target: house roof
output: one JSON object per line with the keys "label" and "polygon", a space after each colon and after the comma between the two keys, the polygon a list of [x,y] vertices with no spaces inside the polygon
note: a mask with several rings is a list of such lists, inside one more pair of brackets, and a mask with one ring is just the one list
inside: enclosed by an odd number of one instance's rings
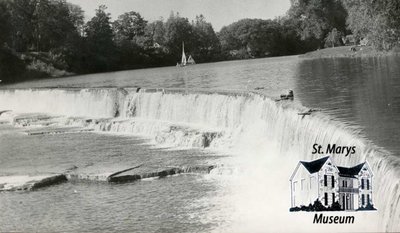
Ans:
{"label": "house roof", "polygon": [[325,163],[329,158],[329,156],[327,156],[310,162],[300,161],[300,162],[308,171],[311,175],[312,174],[319,171]]}
{"label": "house roof", "polygon": [[361,164],[349,168],[337,166],[337,167],[339,171],[339,176],[350,177],[356,178],[354,177],[357,175],[358,175],[365,163],[361,163]]}

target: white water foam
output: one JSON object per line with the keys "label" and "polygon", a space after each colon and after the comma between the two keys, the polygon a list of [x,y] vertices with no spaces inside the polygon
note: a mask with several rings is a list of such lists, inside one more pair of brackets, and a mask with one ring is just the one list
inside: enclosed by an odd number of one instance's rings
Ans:
{"label": "white water foam", "polygon": [[[99,89],[66,90],[54,89],[37,89],[35,90],[8,90],[0,91],[0,110],[11,110],[15,112],[37,112],[83,118],[68,118],[65,124],[79,125],[101,131],[127,133],[152,137],[156,143],[166,144],[177,147],[208,147],[214,150],[221,150],[235,155],[234,160],[240,174],[232,175],[226,181],[232,189],[231,194],[223,199],[227,205],[235,206],[231,218],[229,231],[298,231],[300,226],[307,226],[306,231],[320,231],[320,227],[312,224],[313,215],[306,213],[289,213],[290,202],[289,179],[291,173],[299,160],[311,160],[319,157],[311,154],[312,146],[315,142],[322,145],[333,144],[348,146],[356,146],[356,154],[346,157],[339,155],[332,156],[336,163],[343,166],[353,166],[368,159],[375,174],[373,186],[375,196],[374,201],[378,211],[367,213],[356,213],[356,224],[329,228],[332,231],[400,231],[400,207],[400,187],[398,169],[400,165],[397,159],[367,142],[352,129],[320,113],[302,118],[297,113],[304,110],[282,103],[277,103],[261,95],[252,93],[247,94],[237,93],[227,94],[199,92],[143,90]],[[224,171],[214,171],[213,174],[219,174]]]}

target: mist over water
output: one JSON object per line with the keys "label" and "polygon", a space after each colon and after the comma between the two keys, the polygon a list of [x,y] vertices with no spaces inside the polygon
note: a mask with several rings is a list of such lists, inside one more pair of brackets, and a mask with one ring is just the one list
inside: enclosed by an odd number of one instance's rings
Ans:
{"label": "mist over water", "polygon": [[[295,91],[306,104],[296,101],[292,103],[276,102],[269,97],[282,90],[284,85],[264,90],[268,94],[233,91],[203,91],[184,89],[175,90],[167,89],[141,89],[138,93],[136,88],[97,88],[0,90],[0,105],[2,109],[9,109],[14,111],[2,115],[0,120],[10,121],[19,129],[30,128],[37,119],[29,121],[14,121],[23,113],[30,113],[30,120],[37,112],[52,116],[53,127],[77,127],[102,132],[147,137],[152,144],[170,148],[186,148],[188,152],[196,148],[209,152],[214,151],[229,157],[213,155],[208,158],[197,156],[197,160],[180,161],[188,154],[172,151],[168,153],[179,155],[174,159],[174,163],[199,163],[222,164],[203,177],[195,185],[200,185],[199,190],[203,197],[197,196],[194,204],[184,215],[196,212],[196,216],[180,219],[184,223],[204,223],[181,231],[199,231],[233,232],[296,231],[300,230],[309,231],[398,231],[400,214],[398,209],[400,192],[399,188],[398,159],[392,151],[376,144],[354,119],[336,117],[328,105],[322,106],[331,98],[323,98],[324,89],[314,92],[305,88],[311,80],[298,80],[292,72],[283,83],[295,85]],[[343,166],[353,166],[368,159],[374,173],[374,203],[378,212],[332,213],[334,215],[355,215],[355,225],[325,226],[312,224],[313,213],[289,213],[290,201],[289,178],[299,160],[311,160],[319,157],[311,154],[312,146],[315,142],[325,146],[329,143],[347,146],[356,146],[356,154],[349,157],[338,155],[333,156],[336,163]],[[325,110],[303,118],[296,113],[308,109],[303,106],[321,107]],[[157,163],[166,163],[162,156],[165,150],[161,150],[152,154],[159,157]],[[307,97],[307,93],[320,93],[321,102]],[[295,71],[305,69],[296,61],[291,64]],[[237,85],[246,85],[250,82],[242,80],[232,84],[231,89]],[[200,191],[204,182],[209,183],[210,191]],[[153,224],[152,220],[147,219],[140,223],[144,226]],[[258,61],[252,64],[258,67],[269,60]],[[180,229],[175,224],[167,223],[170,229]],[[249,83],[253,86],[263,82],[258,80]],[[160,189],[164,189],[163,181],[159,180]],[[136,158],[138,162],[146,157],[147,151],[142,158]],[[314,73],[315,69],[312,64],[310,70]],[[9,169],[8,173],[15,173],[15,170]],[[158,211],[167,211],[163,206]],[[351,105],[343,102],[346,108]],[[152,231],[161,227],[155,226]],[[219,221],[212,221],[213,217]]]}

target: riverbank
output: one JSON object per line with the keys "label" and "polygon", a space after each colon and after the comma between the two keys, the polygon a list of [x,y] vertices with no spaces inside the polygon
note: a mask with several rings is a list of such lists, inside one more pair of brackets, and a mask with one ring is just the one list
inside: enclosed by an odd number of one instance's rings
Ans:
{"label": "riverbank", "polygon": [[[62,59],[53,56],[49,53],[39,53],[35,52],[25,53],[17,53],[2,49],[0,52],[0,76],[2,80],[2,84],[9,84],[42,79],[60,78],[63,77],[78,75],[68,71],[67,65],[63,64]],[[302,58],[316,59],[321,58],[337,58],[346,57],[350,58],[357,57],[377,57],[391,55],[395,54],[400,55],[400,49],[391,52],[377,51],[368,46],[356,46],[355,52],[350,49],[354,46],[342,46],[340,47],[322,49],[298,55],[296,55]],[[152,68],[153,66],[147,67]]]}
{"label": "riverbank", "polygon": [[57,56],[50,53],[36,52],[29,53],[24,53],[18,54],[18,57],[27,64],[26,69],[29,71],[39,72],[44,74],[44,78],[51,78],[64,77],[74,75],[74,73],[67,71],[67,66],[64,61]]}
{"label": "riverbank", "polygon": [[[358,57],[376,57],[390,55],[396,55],[394,54],[400,55],[400,50],[388,51],[390,52],[384,51],[378,51],[373,48],[374,47],[368,46],[341,46],[339,47],[321,49],[300,55],[300,57],[307,58],[342,58],[349,57],[347,58]],[[355,47],[355,51],[350,48]]]}
{"label": "riverbank", "polygon": [[67,71],[67,66],[58,60],[63,60],[49,53],[37,52],[22,53],[18,53],[10,49],[4,48],[0,48],[0,79],[2,83],[13,83],[30,80],[51,78],[64,77],[74,75],[74,73]]}

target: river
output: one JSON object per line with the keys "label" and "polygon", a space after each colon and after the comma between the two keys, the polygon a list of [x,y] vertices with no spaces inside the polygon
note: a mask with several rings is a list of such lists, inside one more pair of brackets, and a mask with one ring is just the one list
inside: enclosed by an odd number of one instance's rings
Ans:
{"label": "river", "polygon": [[[400,57],[320,59],[306,59],[292,56],[285,57],[201,64],[184,68],[168,67],[88,75],[26,82],[0,86],[0,110],[13,110],[1,116],[0,135],[0,175],[10,177],[46,173],[62,173],[72,166],[84,173],[101,173],[120,170],[140,164],[152,167],[178,167],[217,166],[208,174],[191,173],[121,184],[110,184],[103,182],[74,181],[31,192],[0,192],[0,231],[123,231],[146,232],[232,232],[297,231],[301,225],[304,231],[400,231],[398,208],[400,195],[398,174],[400,143]],[[375,204],[378,211],[366,213],[356,213],[355,225],[323,226],[312,224],[313,215],[308,213],[289,213],[290,201],[289,178],[299,160],[311,160],[319,157],[311,154],[313,143],[356,146],[357,153],[349,157],[335,154],[334,158],[339,165],[350,166],[368,160],[375,174],[374,181]],[[291,88],[295,94],[295,101],[273,101]],[[296,114],[311,108],[320,110],[303,118]]]}

